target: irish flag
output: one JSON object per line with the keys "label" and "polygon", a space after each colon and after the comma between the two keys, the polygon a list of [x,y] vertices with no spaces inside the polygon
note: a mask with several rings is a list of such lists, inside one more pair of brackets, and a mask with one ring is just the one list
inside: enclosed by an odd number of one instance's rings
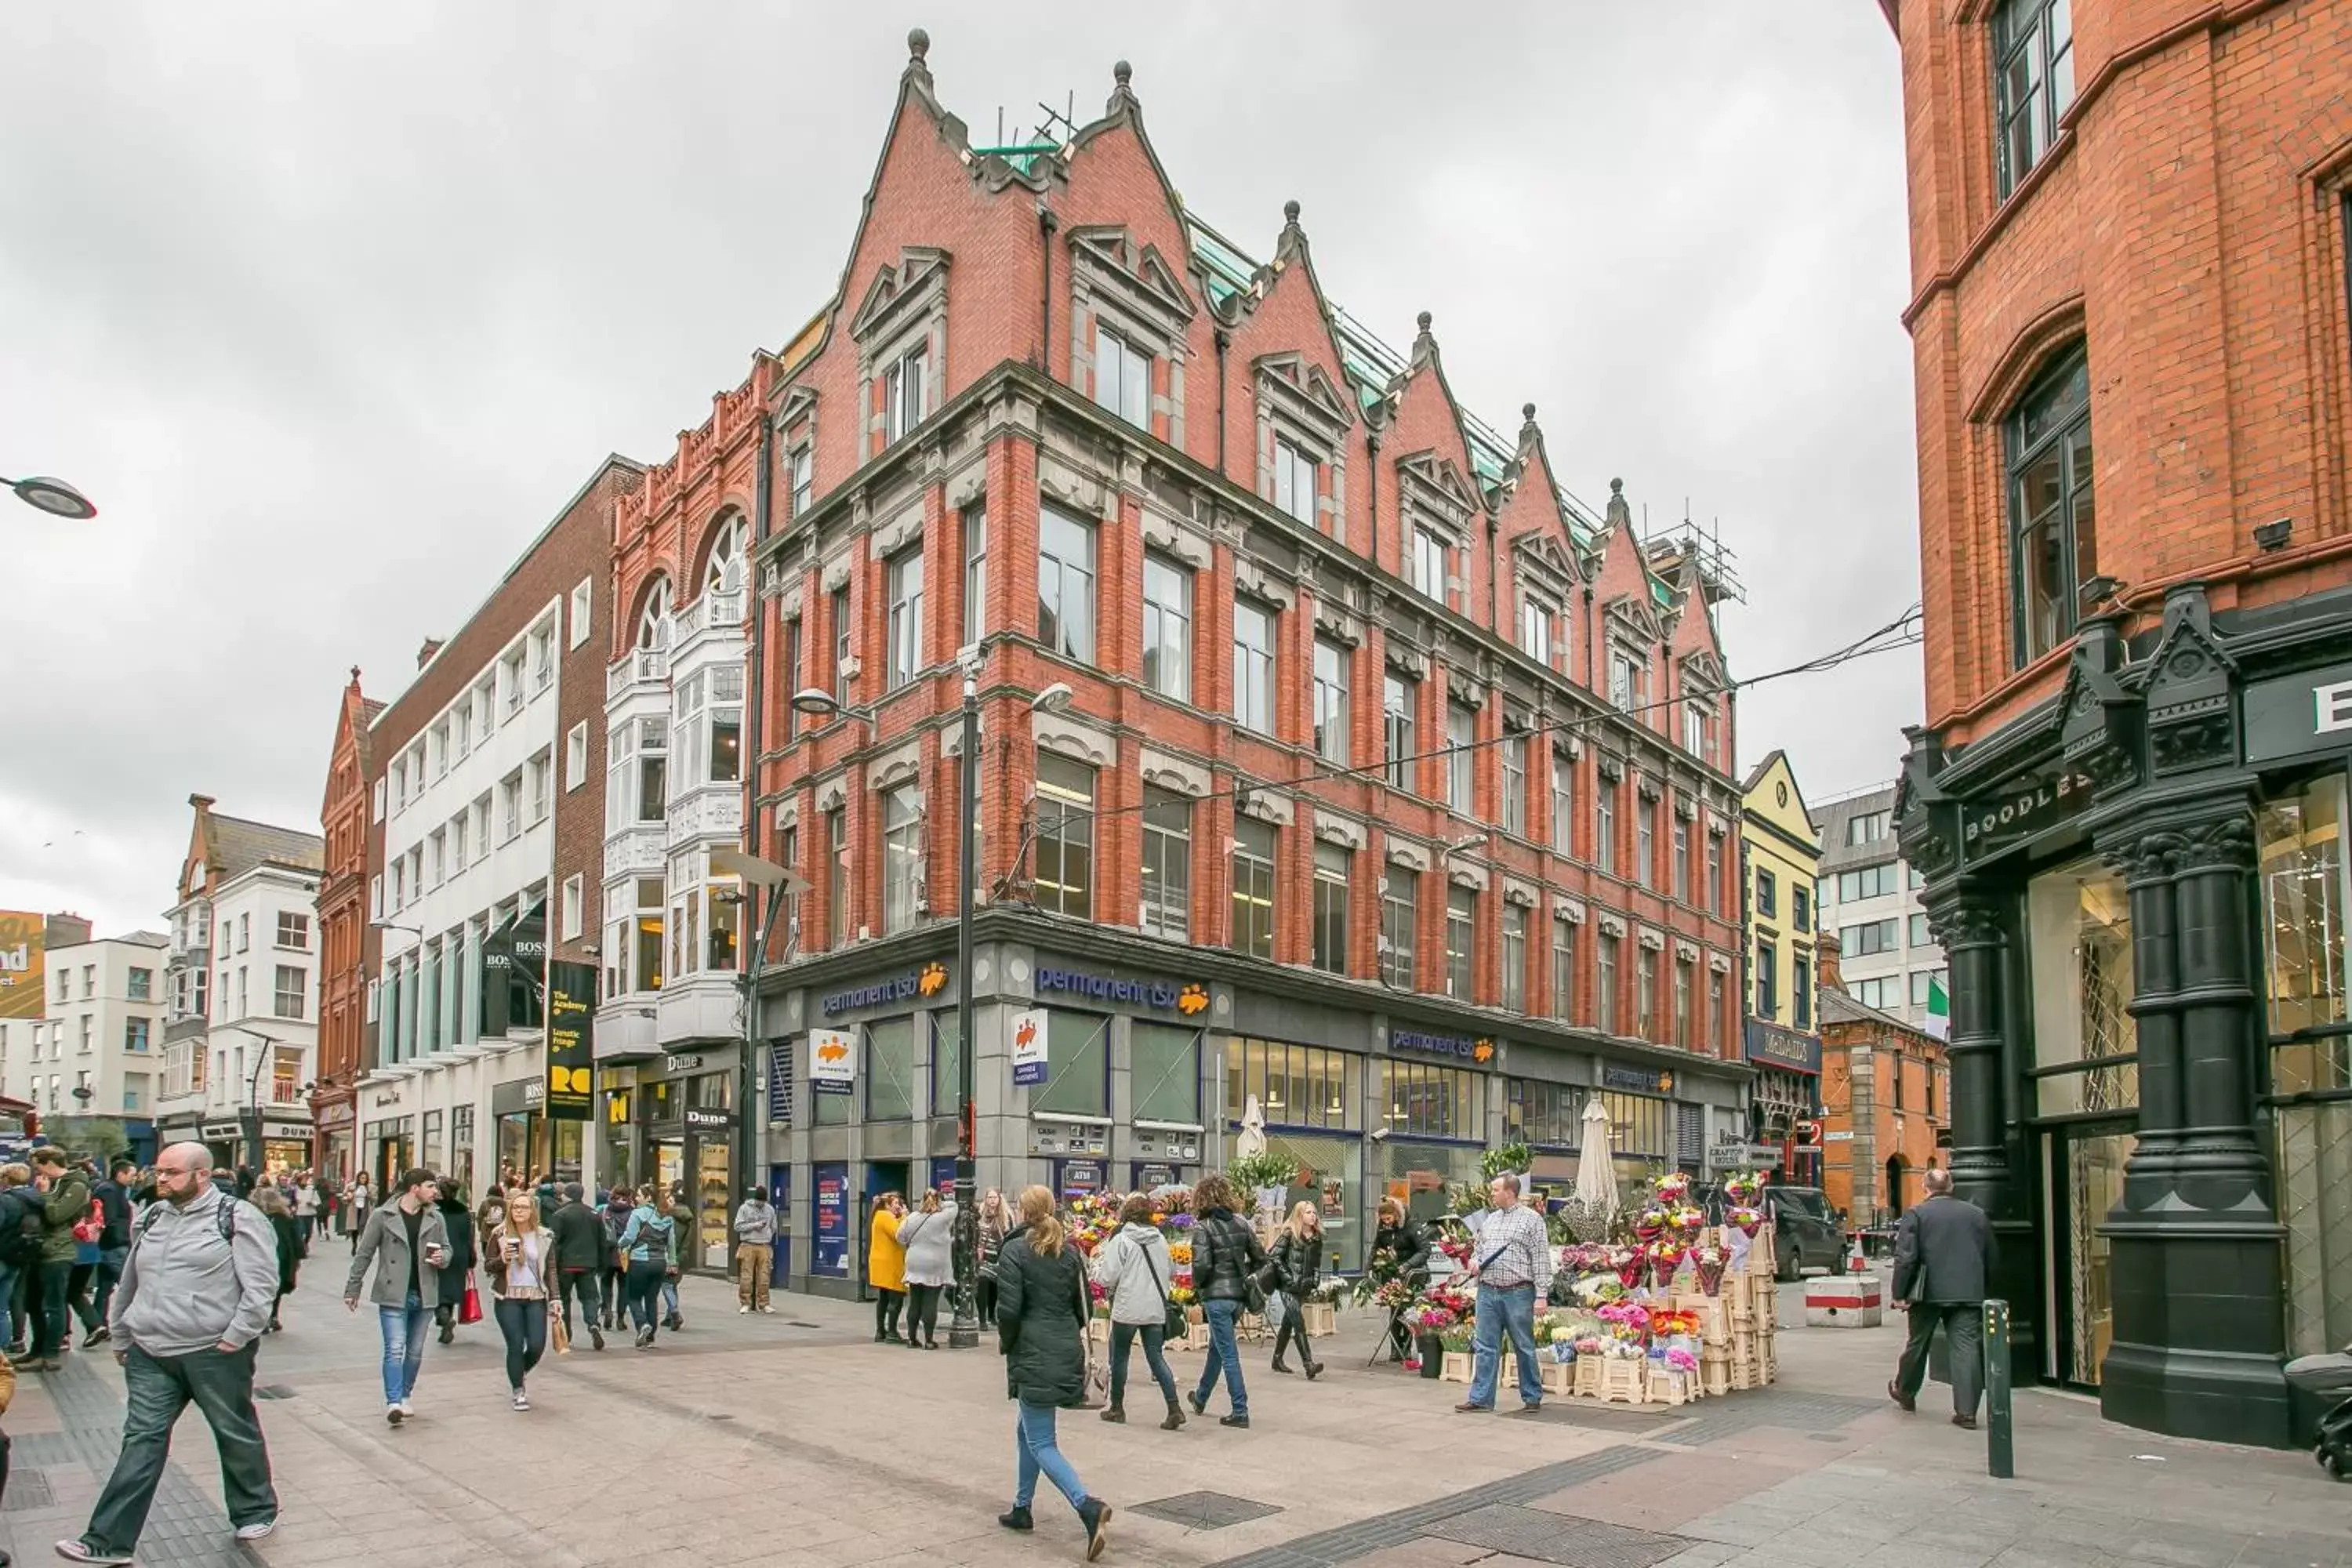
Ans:
{"label": "irish flag", "polygon": [[1948,996],[1942,975],[1930,975],[1923,1031],[1938,1041],[1948,1040],[1950,1029],[1950,1009]]}

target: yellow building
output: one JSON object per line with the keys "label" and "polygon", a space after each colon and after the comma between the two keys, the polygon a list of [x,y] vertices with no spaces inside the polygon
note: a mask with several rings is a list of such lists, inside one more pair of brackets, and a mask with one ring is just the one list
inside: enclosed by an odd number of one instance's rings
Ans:
{"label": "yellow building", "polygon": [[1822,1055],[1815,988],[1816,911],[1812,906],[1820,858],[1820,842],[1786,754],[1775,749],[1752,771],[1744,786],[1741,837],[1747,982],[1746,1058],[1757,1072],[1750,1094],[1750,1142],[1777,1147],[1783,1181],[1819,1185],[1818,1108]]}

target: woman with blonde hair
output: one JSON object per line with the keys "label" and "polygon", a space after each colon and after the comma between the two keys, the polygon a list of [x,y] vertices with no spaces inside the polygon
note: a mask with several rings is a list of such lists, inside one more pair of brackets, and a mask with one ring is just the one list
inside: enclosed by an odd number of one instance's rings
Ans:
{"label": "woman with blonde hair", "polygon": [[1019,1194],[1020,1225],[1005,1240],[999,1254],[996,1321],[1008,1373],[1009,1396],[1016,1402],[1017,1486],[1012,1507],[998,1521],[1007,1529],[1024,1532],[1034,1528],[1030,1508],[1041,1472],[1072,1504],[1087,1533],[1086,1561],[1097,1561],[1106,1547],[1112,1508],[1089,1494],[1057,1445],[1056,1410],[1082,1406],[1087,1384],[1086,1322],[1089,1314],[1085,1266],[1067,1240],[1050,1190],[1033,1184]]}
{"label": "woman with blonde hair", "polygon": [[506,1348],[506,1364],[513,1410],[530,1410],[524,1381],[544,1354],[547,1341],[549,1285],[552,1276],[554,1237],[541,1222],[536,1198],[526,1189],[517,1188],[507,1196],[500,1222],[486,1235],[484,1266],[495,1296],[495,1314]]}
{"label": "woman with blonde hair", "polygon": [[1001,1191],[991,1188],[985,1193],[980,1205],[976,1249],[979,1272],[976,1292],[977,1317],[984,1324],[993,1321],[995,1314],[995,1269],[1002,1243],[1012,1226]]}
{"label": "woman with blonde hair", "polygon": [[1269,1272],[1276,1289],[1282,1292],[1284,1303],[1272,1364],[1273,1371],[1287,1374],[1291,1370],[1284,1359],[1286,1349],[1295,1337],[1307,1380],[1318,1378],[1323,1365],[1313,1358],[1304,1317],[1304,1305],[1320,1286],[1324,1243],[1318,1207],[1313,1201],[1298,1201],[1269,1253]]}

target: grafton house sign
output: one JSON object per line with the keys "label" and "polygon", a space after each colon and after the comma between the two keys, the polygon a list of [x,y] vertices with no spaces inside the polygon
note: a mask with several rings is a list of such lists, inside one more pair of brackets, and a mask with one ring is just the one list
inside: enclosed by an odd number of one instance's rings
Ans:
{"label": "grafton house sign", "polygon": [[2090,774],[2080,767],[2062,763],[2020,778],[2008,786],[1965,803],[1962,809],[1962,840],[1965,853],[1971,858],[1981,858],[2077,815],[2090,804],[2095,784]]}

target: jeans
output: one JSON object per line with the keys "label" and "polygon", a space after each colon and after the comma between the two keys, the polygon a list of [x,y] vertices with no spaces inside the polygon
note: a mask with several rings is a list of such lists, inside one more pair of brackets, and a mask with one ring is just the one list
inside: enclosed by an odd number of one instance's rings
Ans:
{"label": "jeans", "polygon": [[506,1345],[506,1372],[511,1389],[521,1390],[527,1374],[535,1367],[544,1353],[547,1338],[548,1303],[545,1300],[510,1300],[501,1298],[495,1302],[496,1318]]}
{"label": "jeans", "polygon": [[907,1336],[910,1342],[916,1342],[919,1331],[924,1340],[936,1344],[937,1315],[944,1287],[926,1284],[910,1284],[906,1320]]}
{"label": "jeans", "polygon": [[591,1328],[598,1326],[598,1303],[596,1298],[597,1272],[589,1269],[567,1268],[561,1271],[559,1277],[560,1310],[567,1339],[572,1335],[573,1321],[572,1310],[575,1298],[579,1300],[582,1314]]}
{"label": "jeans", "polygon": [[301,1256],[307,1258],[316,1224],[316,1215],[301,1215],[296,1216],[299,1244]]}
{"label": "jeans", "polygon": [[679,1303],[677,1278],[666,1270],[660,1289],[666,1322],[675,1324],[682,1320]]}
{"label": "jeans", "polygon": [[1906,1397],[1916,1397],[1925,1380],[1929,1349],[1936,1328],[1940,1324],[1946,1332],[1956,1415],[1975,1416],[1983,1379],[1982,1315],[1979,1304],[1919,1302],[1910,1305],[1908,1336],[1898,1364],[1897,1386]]}
{"label": "jeans", "polygon": [[98,1322],[106,1322],[113,1294],[119,1283],[129,1255],[128,1245],[102,1249],[97,1281],[94,1308]]}
{"label": "jeans", "polygon": [[658,1261],[633,1261],[628,1269],[625,1283],[627,1309],[632,1323],[642,1333],[656,1327],[656,1303],[666,1273],[666,1266]]}
{"label": "jeans", "polygon": [[1210,1344],[1204,1359],[1203,1372],[1194,1397],[1195,1404],[1204,1405],[1213,1391],[1222,1367],[1232,1407],[1231,1414],[1236,1416],[1248,1415],[1247,1396],[1235,1335],[1235,1322],[1243,1309],[1242,1301],[1228,1300],[1210,1300],[1203,1307],[1210,1335]]}
{"label": "jeans", "polygon": [[70,1279],[75,1266],[70,1259],[42,1261],[33,1280],[29,1307],[33,1331],[32,1354],[37,1358],[55,1358],[70,1329],[68,1305]]}
{"label": "jeans", "polygon": [[906,1299],[905,1292],[877,1287],[877,1339],[891,1338],[898,1335],[900,1316]]}
{"label": "jeans", "polygon": [[1175,1382],[1162,1350],[1164,1330],[1161,1325],[1139,1325],[1113,1322],[1110,1331],[1109,1403],[1112,1409],[1122,1409],[1129,1359],[1134,1340],[1141,1338],[1146,1362],[1168,1405],[1174,1405],[1178,1397]]}
{"label": "jeans", "polygon": [[1501,1339],[1507,1325],[1517,1357],[1519,1395],[1525,1405],[1540,1405],[1542,1392],[1533,1338],[1535,1291],[1532,1284],[1501,1288],[1481,1284],[1478,1288],[1474,1342],[1474,1371],[1467,1403],[1490,1407],[1495,1401],[1500,1368]]}
{"label": "jeans", "polygon": [[768,1307],[773,1263],[772,1245],[747,1243],[739,1245],[737,1256],[739,1305],[761,1310]]}
{"label": "jeans", "polygon": [[432,1310],[422,1307],[418,1292],[407,1291],[403,1307],[378,1305],[383,1347],[383,1380],[386,1405],[402,1403],[412,1396],[424,1358]]}
{"label": "jeans", "polygon": [[213,1430],[222,1472],[228,1520],[236,1527],[275,1520],[278,1510],[265,1439],[255,1409],[253,1388],[257,1344],[251,1342],[236,1353],[207,1350],[159,1358],[135,1347],[129,1349],[125,1371],[126,1403],[120,1455],[80,1540],[105,1554],[130,1554],[142,1531],[168,1459],[173,1426],[188,1404],[194,1401]]}
{"label": "jeans", "polygon": [[1013,1505],[1024,1510],[1031,1505],[1041,1471],[1075,1508],[1087,1499],[1087,1492],[1073,1466],[1060,1451],[1056,1442],[1056,1412],[1055,1406],[1016,1402],[1017,1485]]}
{"label": "jeans", "polygon": [[609,1326],[618,1326],[627,1310],[626,1269],[607,1265],[597,1269],[598,1299],[602,1315]]}

